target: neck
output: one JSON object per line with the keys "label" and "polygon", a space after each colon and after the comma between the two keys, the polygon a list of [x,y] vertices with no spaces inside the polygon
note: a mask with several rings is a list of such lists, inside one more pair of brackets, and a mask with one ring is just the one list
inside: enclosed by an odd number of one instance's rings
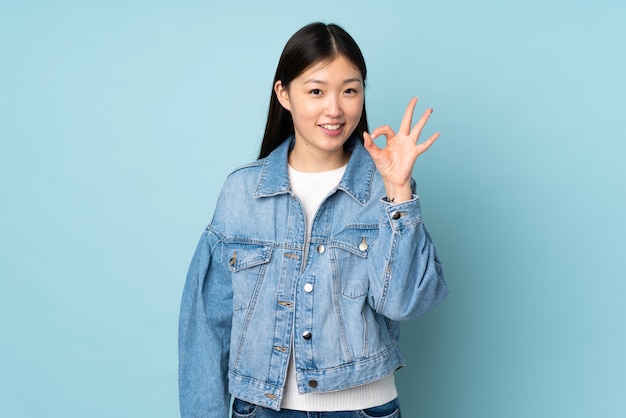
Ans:
{"label": "neck", "polygon": [[294,148],[289,152],[288,162],[291,167],[300,172],[321,172],[330,171],[342,167],[347,164],[350,157],[349,153],[342,149],[332,153],[314,152],[307,147],[303,151],[296,142]]}

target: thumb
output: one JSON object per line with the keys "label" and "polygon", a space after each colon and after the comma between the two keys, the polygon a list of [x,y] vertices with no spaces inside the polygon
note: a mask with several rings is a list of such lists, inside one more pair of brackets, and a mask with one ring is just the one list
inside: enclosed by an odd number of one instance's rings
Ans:
{"label": "thumb", "polygon": [[372,138],[370,134],[368,132],[364,131],[363,133],[364,147],[370,152],[374,151],[374,150],[379,147],[374,143]]}

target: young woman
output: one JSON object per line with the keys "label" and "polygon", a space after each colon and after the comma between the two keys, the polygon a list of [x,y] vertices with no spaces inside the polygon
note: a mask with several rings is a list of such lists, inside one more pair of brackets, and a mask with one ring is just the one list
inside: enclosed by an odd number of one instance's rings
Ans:
{"label": "young woman", "polygon": [[[387,125],[368,132],[364,96],[366,68],[360,49],[350,35],[336,25],[316,23],[301,28],[286,44],[276,71],[264,138],[258,160],[233,171],[225,182],[212,221],[202,235],[190,267],[182,299],[179,342],[181,416],[227,418],[232,394],[232,417],[400,417],[393,372],[405,364],[398,347],[399,321],[417,317],[433,307],[448,293],[436,251],[423,224],[411,174],[416,159],[437,139],[438,133],[420,143],[417,138],[433,110],[427,110],[412,128],[412,117],[417,99],[411,99],[397,134]],[[383,135],[388,141],[382,150],[372,140]]]}

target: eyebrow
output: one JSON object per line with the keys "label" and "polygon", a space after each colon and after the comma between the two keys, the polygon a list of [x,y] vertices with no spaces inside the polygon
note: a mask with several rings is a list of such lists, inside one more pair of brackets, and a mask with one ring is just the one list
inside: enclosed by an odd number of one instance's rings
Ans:
{"label": "eyebrow", "polygon": [[[328,83],[326,82],[321,80],[313,79],[309,79],[305,81],[304,80],[304,84],[308,84],[311,83],[316,84],[320,84],[324,85]],[[343,84],[346,84],[354,82],[362,83],[362,82],[361,78],[357,77],[353,77],[355,78],[350,78],[343,81]]]}

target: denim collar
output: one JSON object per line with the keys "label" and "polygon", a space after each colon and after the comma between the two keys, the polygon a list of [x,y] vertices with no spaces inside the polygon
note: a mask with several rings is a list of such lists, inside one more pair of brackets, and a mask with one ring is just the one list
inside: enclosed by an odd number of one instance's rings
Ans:
{"label": "denim collar", "polygon": [[[337,188],[346,192],[362,204],[366,204],[370,197],[372,181],[376,170],[373,161],[358,138],[352,136],[347,144],[351,154],[346,170]],[[288,159],[288,152],[293,146],[295,139],[292,135],[276,148],[264,161],[261,179],[255,191],[254,197],[267,197],[289,192]]]}

